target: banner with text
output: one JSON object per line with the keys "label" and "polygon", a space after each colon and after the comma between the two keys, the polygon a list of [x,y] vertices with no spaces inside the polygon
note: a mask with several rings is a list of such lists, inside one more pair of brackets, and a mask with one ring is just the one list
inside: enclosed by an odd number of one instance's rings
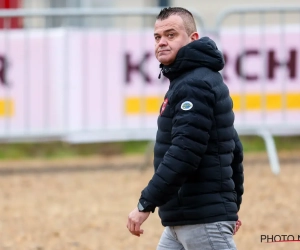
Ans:
{"label": "banner with text", "polygon": [[[46,31],[40,30],[0,32],[0,138],[23,136],[55,134],[63,136],[70,135],[79,138],[77,141],[109,140],[109,134],[102,138],[93,136],[102,131],[111,131],[114,140],[123,139],[134,139],[139,130],[147,140],[155,135],[142,132],[156,127],[156,120],[163,97],[169,86],[169,81],[165,78],[158,79],[160,68],[154,54],[153,30],[134,31],[102,30],[51,29]],[[217,42],[224,55],[227,64],[222,72],[234,102],[234,109],[236,116],[236,125],[249,124],[300,124],[300,31],[298,27],[288,26],[284,33],[277,27],[270,27],[263,35],[259,27],[246,28],[241,34],[239,29],[223,29]]]}

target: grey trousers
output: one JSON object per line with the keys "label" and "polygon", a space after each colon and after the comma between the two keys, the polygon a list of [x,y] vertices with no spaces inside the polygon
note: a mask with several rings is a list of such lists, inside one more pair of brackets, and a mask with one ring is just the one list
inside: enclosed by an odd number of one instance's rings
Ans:
{"label": "grey trousers", "polygon": [[236,246],[233,238],[233,234],[236,222],[232,221],[221,221],[219,222],[193,225],[166,227],[162,235],[158,245],[157,250],[236,250]]}

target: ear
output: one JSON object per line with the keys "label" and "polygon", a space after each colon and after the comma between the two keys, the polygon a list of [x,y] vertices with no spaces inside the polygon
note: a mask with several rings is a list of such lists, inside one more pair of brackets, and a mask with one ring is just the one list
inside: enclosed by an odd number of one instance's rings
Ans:
{"label": "ear", "polygon": [[199,39],[199,33],[197,32],[193,32],[190,36],[191,41],[194,41]]}

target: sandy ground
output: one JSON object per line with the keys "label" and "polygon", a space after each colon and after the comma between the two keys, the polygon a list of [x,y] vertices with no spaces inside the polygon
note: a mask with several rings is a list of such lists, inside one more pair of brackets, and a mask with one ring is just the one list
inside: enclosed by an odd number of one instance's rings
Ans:
{"label": "sandy ground", "polygon": [[[146,231],[140,239],[129,234],[126,227],[128,213],[135,207],[141,190],[148,182],[153,173],[153,168],[139,169],[143,158],[139,156],[126,157],[79,159],[56,161],[45,163],[40,161],[22,162],[0,162],[0,250],[71,250],[75,249],[86,250],[150,250],[155,249],[163,228],[156,213],[151,215],[142,228]],[[261,235],[300,235],[300,218],[299,214],[300,198],[299,192],[300,174],[300,157],[297,152],[293,154],[289,153],[280,155],[281,163],[281,172],[279,176],[272,175],[266,155],[246,155],[245,168],[245,193],[240,215],[243,222],[243,226],[235,237],[238,248],[247,250],[258,249],[300,249],[300,242],[272,243],[261,243]]]}

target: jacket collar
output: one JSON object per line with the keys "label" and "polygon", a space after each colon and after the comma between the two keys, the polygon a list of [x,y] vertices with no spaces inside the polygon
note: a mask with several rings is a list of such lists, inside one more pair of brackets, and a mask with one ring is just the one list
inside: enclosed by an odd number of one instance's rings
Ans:
{"label": "jacket collar", "polygon": [[209,68],[214,71],[219,71],[223,69],[225,62],[222,53],[218,49],[214,41],[207,37],[202,38],[192,42],[183,47],[179,50],[173,63],[169,65],[160,64],[161,72],[166,77],[171,81],[186,72],[200,67],[205,67]]}

